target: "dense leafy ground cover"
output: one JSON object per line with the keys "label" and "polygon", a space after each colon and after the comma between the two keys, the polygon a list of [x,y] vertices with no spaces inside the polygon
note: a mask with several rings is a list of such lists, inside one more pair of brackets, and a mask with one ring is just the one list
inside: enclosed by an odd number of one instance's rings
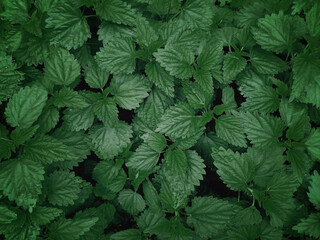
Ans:
{"label": "dense leafy ground cover", "polygon": [[140,240],[147,239],[178,240],[245,240],[320,239],[320,129],[320,5],[318,0],[220,0],[0,0],[0,239],[13,240],[109,240]]}

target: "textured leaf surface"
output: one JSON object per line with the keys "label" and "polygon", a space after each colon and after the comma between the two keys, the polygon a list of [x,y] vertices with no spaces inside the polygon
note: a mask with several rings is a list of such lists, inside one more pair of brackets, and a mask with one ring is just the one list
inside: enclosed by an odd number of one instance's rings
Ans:
{"label": "textured leaf surface", "polygon": [[22,128],[29,128],[37,119],[40,115],[45,104],[47,100],[47,92],[41,89],[33,87],[25,87],[15,94],[13,96],[10,100],[5,111],[6,121],[13,127],[18,126]]}
{"label": "textured leaf surface", "polygon": [[123,209],[127,211],[129,213],[133,215],[135,215],[144,210],[145,206],[145,201],[140,194],[137,193],[132,191],[132,190],[127,189],[122,191],[121,191],[119,195],[118,200]]}

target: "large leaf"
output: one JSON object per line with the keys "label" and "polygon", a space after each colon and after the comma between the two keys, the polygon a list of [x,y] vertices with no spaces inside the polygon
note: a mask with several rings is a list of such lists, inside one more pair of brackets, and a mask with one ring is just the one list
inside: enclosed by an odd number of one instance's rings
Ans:
{"label": "large leaf", "polygon": [[6,108],[5,113],[6,119],[9,124],[13,127],[29,128],[39,117],[45,105],[47,98],[47,91],[34,87],[30,88],[30,87],[23,88],[11,98]]}
{"label": "large leaf", "polygon": [[146,205],[145,206],[145,201],[139,193],[133,192],[133,191],[129,189],[124,189],[126,190],[122,190],[119,195],[118,200],[123,209],[127,211],[129,213],[133,215],[135,215],[144,210]]}
{"label": "large leaf", "polygon": [[97,60],[98,64],[102,69],[110,72],[114,74],[128,74],[132,73],[135,69],[136,65],[135,58],[135,45],[133,41],[129,38],[119,38],[109,42],[102,48],[100,50],[97,54]]}
{"label": "large leaf", "polygon": [[315,238],[319,238],[320,236],[320,213],[311,213],[307,219],[302,219],[297,225],[292,228],[300,233],[303,233],[310,236]]}
{"label": "large leaf", "polygon": [[132,133],[131,126],[123,122],[118,122],[111,125],[97,125],[90,130],[90,137],[96,151],[100,154],[106,159],[111,159],[116,156],[126,147],[127,147],[130,142],[130,138],[132,137]]}
{"label": "large leaf", "polygon": [[157,131],[164,133],[169,137],[173,139],[180,138],[186,138],[191,136],[196,133],[199,129],[201,125],[201,121],[200,117],[196,116],[194,110],[188,105],[184,103],[179,103],[167,110],[161,118],[161,120],[157,127]]}
{"label": "large leaf", "polygon": [[186,211],[189,215],[187,219],[187,223],[192,227],[194,227],[196,232],[201,236],[205,237],[209,237],[221,230],[228,224],[231,219],[239,209],[238,207],[229,203],[229,202],[210,197],[198,197],[193,199],[191,207],[187,207]]}
{"label": "large leaf", "polygon": [[137,108],[143,99],[147,97],[150,90],[150,85],[145,77],[141,75],[116,75],[112,80],[110,86],[111,92],[114,96],[115,102],[121,107],[129,110]]}
{"label": "large leaf", "polygon": [[76,79],[80,74],[80,66],[78,62],[74,57],[74,56],[67,51],[63,49],[57,49],[53,55],[48,59],[46,59],[45,64],[45,73],[44,77],[49,81],[57,85],[65,85],[65,86],[69,85],[75,81]]}
{"label": "large leaf", "polygon": [[311,203],[319,210],[320,208],[320,177],[317,171],[314,171],[314,174],[312,175],[309,189],[308,196]]}
{"label": "large leaf", "polygon": [[254,173],[254,167],[253,162],[236,152],[236,153],[232,152],[230,149],[226,150],[222,147],[218,148],[220,149],[214,148],[212,150],[212,157],[214,160],[214,165],[218,168],[217,172],[220,176],[223,181],[227,186],[233,190],[238,191],[242,190],[243,191],[247,191],[247,183],[253,179]]}
{"label": "large leaf", "polygon": [[194,57],[193,53],[189,50],[184,48],[178,48],[168,47],[170,48],[158,49],[158,51],[153,54],[162,67],[163,67],[173,76],[183,79],[189,78],[192,76],[193,72],[193,68],[191,64],[194,62]]}
{"label": "large leaf", "polygon": [[80,9],[76,8],[75,4],[71,1],[60,1],[55,7],[50,9],[48,13],[49,16],[46,20],[46,28],[50,29],[52,36],[50,39],[50,43],[56,45],[60,45],[68,49],[72,48],[76,49],[82,46],[91,36],[90,28],[85,19],[82,15]]}
{"label": "large leaf", "polygon": [[314,130],[313,130],[309,136],[305,144],[309,152],[316,158],[320,160],[320,130],[318,129]]}
{"label": "large leaf", "polygon": [[41,164],[31,160],[27,158],[21,157],[21,158],[9,160],[0,164],[0,190],[2,190],[4,195],[8,196],[11,201],[15,200],[18,205],[28,208],[32,208],[35,204],[37,200],[37,196],[41,193],[41,189],[42,187],[41,182],[44,178],[44,169]]}

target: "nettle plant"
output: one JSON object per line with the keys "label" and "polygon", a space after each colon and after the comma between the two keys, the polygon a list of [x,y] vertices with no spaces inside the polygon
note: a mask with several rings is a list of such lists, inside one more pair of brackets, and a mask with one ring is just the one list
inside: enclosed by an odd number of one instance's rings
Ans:
{"label": "nettle plant", "polygon": [[145,239],[184,240],[232,239],[237,240],[320,239],[320,178],[318,174],[320,157],[320,7],[318,0],[270,0],[260,1],[236,0],[1,0],[0,5],[0,154],[0,239],[13,240],[34,240],[39,239],[62,240],[141,240]]}

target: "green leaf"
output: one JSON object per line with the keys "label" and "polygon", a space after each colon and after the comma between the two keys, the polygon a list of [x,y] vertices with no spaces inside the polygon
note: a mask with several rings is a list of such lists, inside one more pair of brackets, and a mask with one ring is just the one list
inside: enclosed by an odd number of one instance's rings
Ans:
{"label": "green leaf", "polygon": [[145,210],[139,217],[137,221],[139,228],[145,233],[150,233],[150,229],[154,229],[155,227],[160,225],[166,220],[163,213],[161,211],[155,210],[155,212],[153,212],[149,210]]}
{"label": "green leaf", "polygon": [[35,133],[39,127],[40,126],[36,125],[29,128],[22,128],[18,127],[12,131],[10,137],[13,141],[16,147],[24,143],[30,139]]}
{"label": "green leaf", "polygon": [[17,218],[17,214],[9,209],[5,206],[0,206],[0,222],[1,226],[3,224],[9,224],[14,220]]}
{"label": "green leaf", "polygon": [[94,146],[94,150],[100,154],[106,159],[111,159],[116,156],[128,146],[130,142],[130,138],[132,137],[132,131],[130,126],[124,122],[120,121],[116,123],[111,125],[96,125],[89,131],[90,138]]}
{"label": "green leaf", "polygon": [[249,207],[244,209],[238,212],[236,215],[232,220],[235,225],[241,225],[239,226],[246,225],[250,225],[259,224],[262,222],[262,218],[259,211],[253,206],[251,206]]}
{"label": "green leaf", "polygon": [[90,106],[88,108],[74,109],[67,109],[64,111],[64,115],[63,117],[64,123],[70,130],[75,131],[86,130],[91,127],[94,121],[94,115],[93,108],[94,107]]}
{"label": "green leaf", "polygon": [[306,14],[306,25],[308,29],[311,36],[315,37],[319,35],[320,33],[320,5],[316,2],[310,10]]}
{"label": "green leaf", "polygon": [[161,134],[157,133],[148,133],[144,135],[143,138],[147,145],[148,145],[155,151],[159,153],[160,153],[166,148],[167,144],[166,138]]}
{"label": "green leaf", "polygon": [[22,72],[16,71],[17,65],[12,61],[12,57],[10,56],[4,56],[0,54],[0,103],[6,100],[10,97],[18,90],[18,86],[21,80],[23,80],[23,74]]}
{"label": "green leaf", "polygon": [[297,225],[293,227],[293,230],[295,230],[299,232],[300,233],[302,233],[312,237],[319,238],[320,236],[320,213],[311,213],[307,219],[302,219]]}
{"label": "green leaf", "polygon": [[29,158],[35,161],[37,161],[44,164],[49,164],[53,162],[73,159],[77,157],[74,153],[69,150],[69,147],[64,144],[58,140],[50,136],[44,135],[39,135],[27,142],[24,147],[24,151],[26,155]]}
{"label": "green leaf", "polygon": [[51,239],[60,240],[74,240],[78,239],[87,232],[94,226],[99,219],[100,218],[94,217],[90,217],[92,218],[80,219],[68,219],[62,218],[57,221],[52,223],[48,226],[49,232],[49,236]]}
{"label": "green leaf", "polygon": [[129,213],[133,215],[135,215],[144,210],[146,205],[145,206],[145,201],[140,194],[136,193],[129,189],[124,189],[126,190],[122,190],[119,194],[118,200],[123,209]]}
{"label": "green leaf", "polygon": [[129,110],[137,108],[144,98],[148,97],[148,92],[150,91],[150,87],[149,83],[145,77],[141,75],[116,75],[112,80],[110,86],[110,90],[114,97],[115,102],[121,107]]}
{"label": "green leaf", "polygon": [[213,41],[208,41],[197,58],[196,61],[200,69],[205,70],[211,70],[215,67],[214,66],[222,62],[223,56],[222,44],[217,44]]}
{"label": "green leaf", "polygon": [[147,181],[143,183],[143,192],[146,203],[146,205],[147,205],[151,211],[155,211],[155,213],[159,213],[161,209],[161,205],[159,195],[157,191],[153,185],[152,182],[148,181]]}
{"label": "green leaf", "polygon": [[311,177],[310,187],[308,188],[309,190],[308,194],[307,192],[310,201],[319,211],[320,207],[320,177],[317,171],[314,171],[314,173]]}
{"label": "green leaf", "polygon": [[212,19],[213,15],[209,1],[196,0],[194,1],[188,0],[183,6],[182,11],[180,17],[181,20],[192,29],[208,29],[209,27],[212,23]]}
{"label": "green leaf", "polygon": [[185,153],[181,150],[179,149],[175,149],[177,150],[167,151],[164,157],[164,162],[165,166],[169,168],[172,172],[172,173],[176,175],[183,180],[186,179],[187,175],[186,176],[187,165],[187,161]]}
{"label": "green leaf", "polygon": [[160,66],[160,64],[154,61],[150,62],[146,66],[145,70],[149,80],[153,81],[152,82],[169,96],[173,96],[174,88],[174,79],[164,68]]}
{"label": "green leaf", "polygon": [[51,100],[53,104],[54,105],[58,108],[68,107],[73,108],[81,108],[88,107],[89,104],[86,102],[85,98],[78,93],[78,92],[71,89],[67,87],[65,87],[60,90],[60,91],[54,93],[52,98],[50,98],[50,102]]}
{"label": "green leaf", "polygon": [[308,173],[310,166],[309,167],[310,164],[306,155],[304,152],[296,148],[292,149],[290,149],[286,152],[287,158],[287,159],[291,164],[293,171],[295,174],[300,183],[302,182],[304,178]]}
{"label": "green leaf", "polygon": [[277,14],[266,15],[265,17],[258,20],[258,28],[253,28],[252,33],[255,39],[260,46],[264,49],[269,51],[273,51],[277,53],[281,53],[285,51],[290,51],[292,47],[293,42],[295,41],[296,37],[293,33],[294,33],[294,28],[290,16],[284,14],[281,12]]}
{"label": "green leaf", "polygon": [[153,54],[156,59],[160,64],[167,71],[173,76],[178,77],[176,78],[186,79],[191,77],[194,71],[192,65],[191,65],[194,61],[194,57],[193,53],[189,50],[184,48],[176,48],[171,47],[171,48],[158,49],[158,51]]}
{"label": "green leaf", "polygon": [[223,67],[223,79],[224,83],[229,83],[233,80],[235,80],[236,76],[242,71],[243,71],[246,66],[246,61],[239,53],[229,52],[224,56]]}
{"label": "green leaf", "polygon": [[305,87],[310,83],[316,82],[317,75],[318,77],[320,73],[320,60],[317,55],[313,54],[304,53],[300,53],[300,54],[293,58],[293,80],[292,91],[290,97],[290,101],[300,97],[300,96],[304,91]]}
{"label": "green leaf", "polygon": [[80,9],[77,8],[73,2],[65,1],[60,1],[52,8],[48,12],[48,16],[49,16],[46,20],[46,28],[48,28],[52,37],[50,39],[50,43],[54,45],[59,45],[69,50],[72,48],[76,49],[82,46],[91,36],[90,28],[86,20],[81,13]]}
{"label": "green leaf", "polygon": [[265,74],[277,74],[284,71],[288,69],[286,62],[285,62],[276,56],[272,53],[256,48],[255,48],[250,51],[250,62],[255,69],[260,73]]}
{"label": "green leaf", "polygon": [[213,82],[211,73],[209,71],[200,69],[201,70],[196,70],[193,75],[194,78],[196,82],[197,83],[201,86],[203,90],[207,91],[208,93],[213,94]]}
{"label": "green leaf", "polygon": [[254,146],[259,147],[270,147],[278,144],[278,138],[282,136],[282,133],[285,128],[284,124],[281,119],[270,115],[260,114],[256,112],[252,113],[248,112],[241,112],[240,115],[242,119],[243,126],[248,138]]}
{"label": "green leaf", "polygon": [[137,22],[136,40],[139,45],[143,47],[149,47],[151,43],[152,43],[158,40],[158,37],[156,33],[148,21],[144,18],[139,18],[136,20]]}
{"label": "green leaf", "polygon": [[62,214],[63,211],[60,209],[49,207],[45,207],[37,206],[33,211],[30,216],[32,222],[40,226],[43,225],[44,225],[49,223]]}
{"label": "green leaf", "polygon": [[133,169],[137,171],[147,172],[154,171],[160,155],[158,151],[153,150],[148,144],[144,143],[142,143],[131,156],[126,163],[126,166]]}
{"label": "green leaf", "polygon": [[246,191],[248,187],[247,183],[253,180],[254,174],[254,167],[253,162],[249,159],[244,157],[237,152],[235,154],[231,149],[226,150],[222,147],[218,148],[212,148],[212,157],[214,160],[214,165],[218,168],[217,172],[225,184],[231,189],[235,191]]}
{"label": "green leaf", "polygon": [[204,91],[203,87],[199,84],[196,82],[185,81],[184,80],[183,85],[184,92],[188,101],[189,105],[195,109],[203,109],[209,105],[212,100],[213,95],[214,94],[209,92],[211,91]]}
{"label": "green leaf", "polygon": [[28,128],[37,120],[41,113],[44,107],[47,100],[47,91],[34,87],[30,88],[29,86],[24,88],[20,89],[20,91],[13,95],[8,104],[5,110],[5,114],[7,122],[13,127]]}
{"label": "green leaf", "polygon": [[186,208],[186,212],[189,216],[188,215],[187,221],[188,225],[194,228],[196,232],[201,236],[205,237],[209,237],[216,233],[220,230],[224,229],[226,224],[228,224],[232,218],[239,209],[240,208],[226,201],[215,198],[209,197],[197,197],[192,200],[192,206]]}
{"label": "green leaf", "polygon": [[114,123],[118,121],[118,109],[114,100],[110,98],[103,98],[103,99],[96,102],[95,103],[93,109],[94,112],[98,119],[102,121],[102,122],[106,124],[110,124]]}
{"label": "green leaf", "polygon": [[186,173],[187,177],[187,182],[193,186],[200,186],[200,180],[203,180],[203,175],[207,174],[206,173],[205,169],[206,165],[203,163],[204,161],[198,154],[196,151],[192,150],[187,150],[185,152],[187,163],[187,169]]}
{"label": "green leaf", "polygon": [[108,1],[97,1],[95,5],[94,6],[95,12],[105,20],[111,21],[115,23],[128,25],[133,26],[137,25],[136,24],[136,18],[137,18],[139,14],[137,14],[135,10],[131,8],[131,6],[127,4],[127,3],[120,0],[112,0]]}
{"label": "green leaf", "polygon": [[41,182],[44,178],[44,169],[41,164],[24,157],[22,157],[17,159],[13,159],[0,163],[0,190],[2,190],[4,195],[8,197],[11,202],[15,200],[18,205],[28,209],[33,207],[37,201],[37,197],[41,192]]}
{"label": "green leaf", "polygon": [[5,18],[11,22],[12,24],[18,23],[22,24],[28,21],[29,16],[28,11],[29,5],[28,1],[24,0],[12,0],[14,1],[8,0],[4,0],[3,3],[3,5],[5,9],[5,11],[0,14],[0,16]]}
{"label": "green leaf", "polygon": [[116,233],[112,235],[111,235],[110,239],[113,240],[140,240],[142,239],[140,231],[136,229],[128,229]]}
{"label": "green leaf", "polygon": [[154,87],[147,98],[146,98],[145,102],[141,104],[139,108],[137,109],[137,113],[134,120],[136,130],[137,129],[139,129],[139,131],[146,132],[153,132],[153,131],[157,126],[157,125],[160,121],[161,117],[165,112],[166,109],[172,104],[173,104],[173,99],[169,97],[158,88]]}
{"label": "green leaf", "polygon": [[246,71],[241,77],[242,81],[240,85],[239,89],[244,97],[246,97],[246,101],[242,104],[241,108],[250,111],[257,111],[265,113],[270,113],[276,111],[279,107],[280,102],[277,91],[273,88],[270,79],[264,75],[258,74],[253,71]]}
{"label": "green leaf", "polygon": [[167,110],[161,118],[160,122],[156,130],[157,131],[165,134],[172,139],[181,138],[183,139],[191,136],[197,132],[201,125],[199,116],[195,116],[194,110],[188,105],[184,103],[179,103]]}
{"label": "green leaf", "polygon": [[114,39],[102,48],[100,50],[97,54],[97,62],[100,67],[105,70],[114,74],[130,74],[134,71],[136,66],[135,47],[135,43],[129,38],[117,38],[119,39]]}
{"label": "green leaf", "polygon": [[100,68],[96,62],[95,62],[89,67],[85,68],[85,80],[88,85],[92,88],[103,89],[108,81],[109,75],[110,74],[106,71]]}
{"label": "green leaf", "polygon": [[241,122],[241,120],[235,116],[231,115],[221,115],[216,121],[216,126],[215,124],[216,132],[217,136],[224,140],[230,144],[241,147],[245,147],[247,146],[243,128]]}
{"label": "green leaf", "polygon": [[61,48],[55,51],[50,58],[46,59],[45,63],[45,67],[44,69],[45,73],[44,77],[49,81],[57,85],[62,85],[66,86],[71,84],[72,83],[79,77],[80,73],[80,66],[78,62],[74,57],[73,55],[68,52],[68,51]]}
{"label": "green leaf", "polygon": [[74,201],[79,198],[79,193],[81,192],[82,182],[81,178],[75,176],[74,172],[63,171],[62,170],[56,171],[52,173],[46,181],[46,193],[49,201],[52,205],[65,206],[74,204]]}
{"label": "green leaf", "polygon": [[105,160],[100,162],[99,162],[96,166],[93,171],[93,178],[99,183],[101,183],[107,186],[107,185],[111,183],[117,175],[118,175],[123,163],[123,159],[122,161],[117,160],[116,164],[111,160]]}
{"label": "green leaf", "polygon": [[50,106],[46,106],[43,110],[36,123],[39,127],[38,131],[42,133],[46,133],[48,132],[56,126],[59,120],[59,112],[56,107]]}
{"label": "green leaf", "polygon": [[308,150],[311,154],[313,156],[318,159],[320,159],[320,129],[317,129],[312,131],[307,140],[305,143]]}

